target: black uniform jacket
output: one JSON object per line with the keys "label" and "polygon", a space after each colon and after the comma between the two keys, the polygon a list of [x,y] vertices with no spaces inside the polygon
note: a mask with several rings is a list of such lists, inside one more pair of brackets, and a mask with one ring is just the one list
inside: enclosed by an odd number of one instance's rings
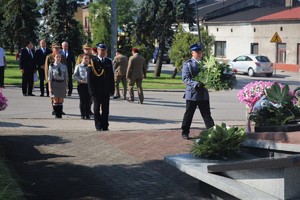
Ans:
{"label": "black uniform jacket", "polygon": [[89,66],[87,70],[87,77],[90,95],[97,98],[103,98],[108,97],[114,93],[114,76],[113,69],[112,60],[108,58],[105,58],[105,61],[102,63],[98,57],[94,57],[94,58],[90,60],[90,62]]}

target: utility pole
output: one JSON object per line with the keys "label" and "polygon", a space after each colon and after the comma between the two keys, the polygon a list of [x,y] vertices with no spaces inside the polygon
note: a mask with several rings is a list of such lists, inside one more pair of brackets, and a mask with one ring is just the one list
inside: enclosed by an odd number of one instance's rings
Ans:
{"label": "utility pole", "polygon": [[203,42],[202,41],[200,30],[199,19],[198,15],[197,0],[195,0],[195,8],[196,12],[197,24],[198,34],[199,42]]}
{"label": "utility pole", "polygon": [[117,47],[117,0],[112,0],[111,5],[111,56],[112,60],[114,58]]}

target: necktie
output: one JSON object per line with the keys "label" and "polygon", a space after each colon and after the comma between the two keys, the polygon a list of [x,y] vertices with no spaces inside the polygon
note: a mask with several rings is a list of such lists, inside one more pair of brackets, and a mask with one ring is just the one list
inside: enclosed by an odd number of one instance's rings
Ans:
{"label": "necktie", "polygon": [[32,58],[33,56],[31,49],[29,49],[29,54]]}
{"label": "necktie", "polygon": [[42,48],[43,54],[45,54],[45,48]]}

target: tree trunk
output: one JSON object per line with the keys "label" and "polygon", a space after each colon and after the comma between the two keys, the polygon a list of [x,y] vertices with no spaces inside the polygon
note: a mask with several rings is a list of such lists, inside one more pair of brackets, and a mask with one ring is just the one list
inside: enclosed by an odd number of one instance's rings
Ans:
{"label": "tree trunk", "polygon": [[164,40],[160,43],[159,44],[159,50],[157,62],[155,67],[154,76],[156,77],[160,77],[162,65],[163,56],[165,49],[165,42]]}
{"label": "tree trunk", "polygon": [[177,69],[176,66],[171,77],[172,79],[176,79],[175,78],[177,74]]}

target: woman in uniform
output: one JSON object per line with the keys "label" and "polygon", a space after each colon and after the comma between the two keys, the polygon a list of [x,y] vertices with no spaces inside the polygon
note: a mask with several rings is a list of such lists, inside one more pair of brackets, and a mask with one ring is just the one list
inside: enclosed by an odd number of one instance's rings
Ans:
{"label": "woman in uniform", "polygon": [[62,118],[62,109],[63,101],[66,96],[66,94],[68,83],[68,73],[66,65],[62,64],[61,61],[61,54],[57,53],[54,58],[54,63],[49,65],[48,78],[49,86],[49,90],[51,98],[53,98],[53,107],[56,114],[55,113],[55,118]]}

